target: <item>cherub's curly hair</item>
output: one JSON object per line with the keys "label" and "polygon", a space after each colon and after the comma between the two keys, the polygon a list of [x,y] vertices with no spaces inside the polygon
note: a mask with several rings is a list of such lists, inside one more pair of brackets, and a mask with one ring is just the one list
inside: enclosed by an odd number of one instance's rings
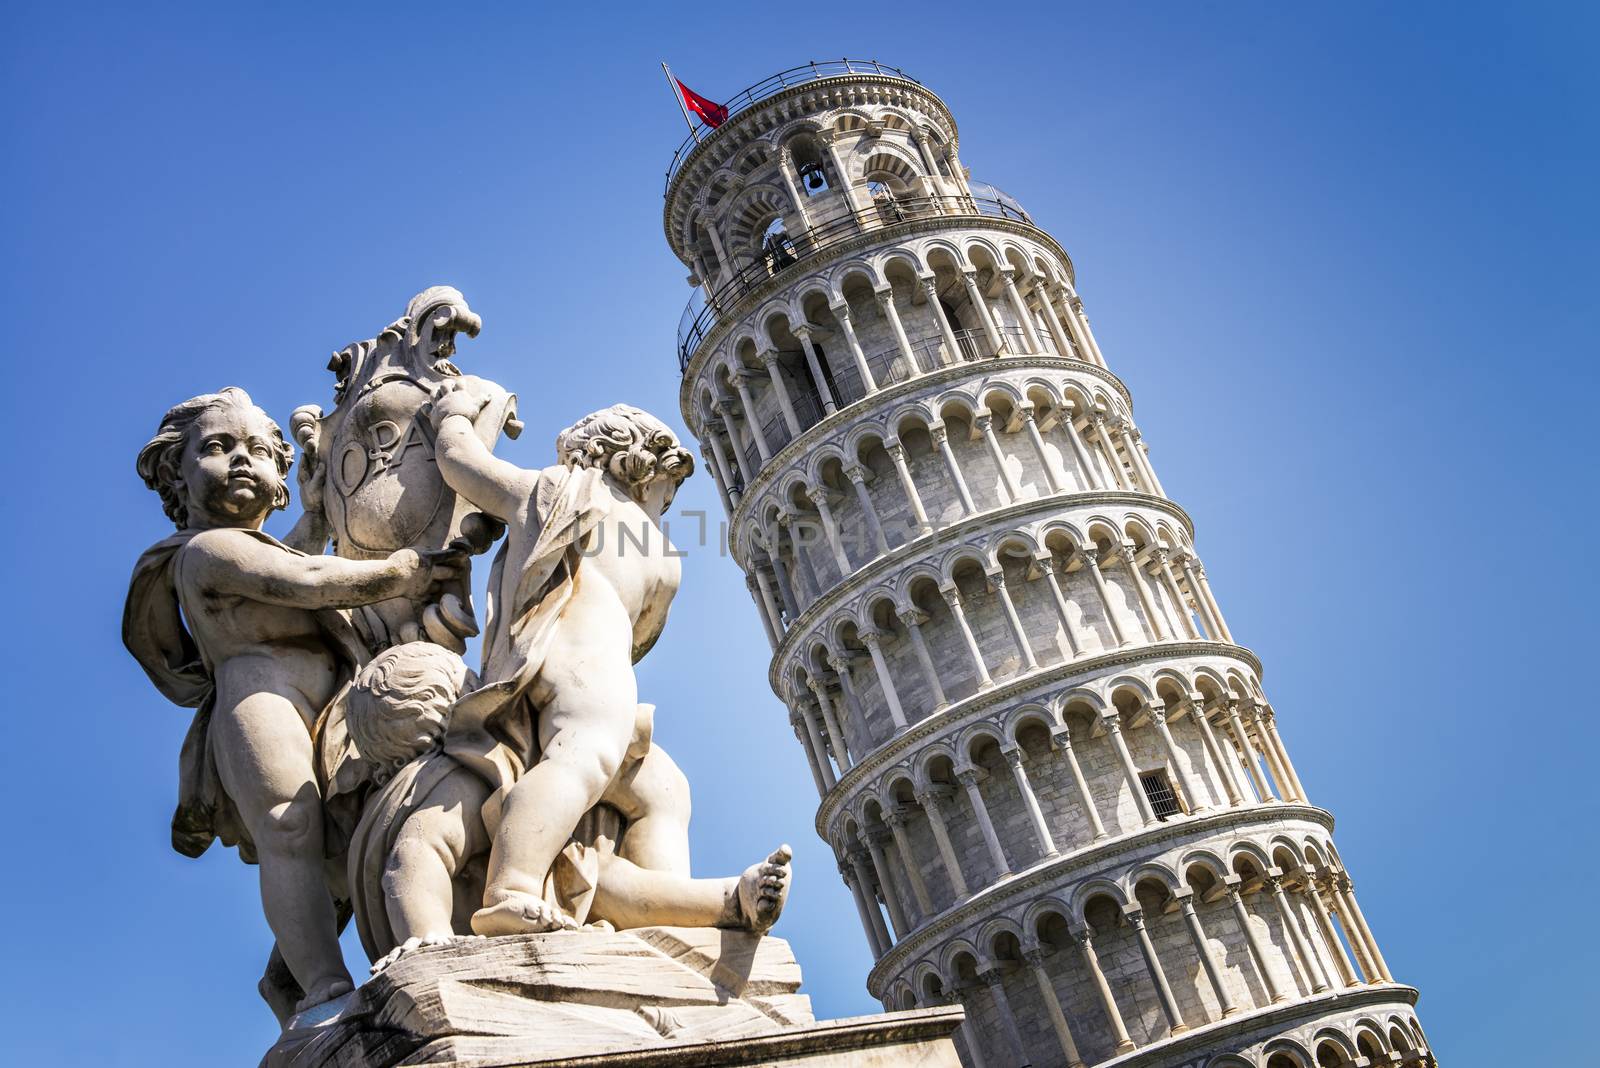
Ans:
{"label": "cherub's curly hair", "polygon": [[395,646],[378,654],[357,676],[347,696],[346,716],[348,729],[361,757],[381,767],[379,778],[384,779],[440,742],[449,723],[452,707],[465,685],[469,671],[460,656],[432,642],[420,641]]}
{"label": "cherub's curly hair", "polygon": [[629,487],[644,485],[659,476],[667,476],[679,485],[694,472],[693,454],[682,448],[674,432],[654,416],[630,405],[618,404],[607,409],[590,414],[558,435],[556,445],[559,462],[571,467],[600,467]]}
{"label": "cherub's curly hair", "polygon": [[[188,525],[186,502],[177,485],[183,451],[189,429],[205,411],[225,405],[250,408],[256,407],[247,393],[238,387],[227,387],[216,393],[200,395],[173,407],[163,417],[156,434],[139,452],[136,463],[137,472],[146,485],[160,495],[164,512],[180,531]],[[272,431],[275,463],[280,479],[274,492],[273,510],[288,508],[287,475],[293,463],[293,452],[278,425],[268,417],[267,421]]]}

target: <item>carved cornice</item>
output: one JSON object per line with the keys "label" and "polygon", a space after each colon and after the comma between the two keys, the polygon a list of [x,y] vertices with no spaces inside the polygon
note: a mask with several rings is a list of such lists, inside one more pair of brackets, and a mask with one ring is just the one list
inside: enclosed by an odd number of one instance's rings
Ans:
{"label": "carved cornice", "polygon": [[1245,662],[1260,679],[1261,663],[1250,650],[1233,644],[1206,642],[1165,642],[1118,649],[1099,655],[1041,668],[954,703],[942,711],[917,722],[865,756],[842,775],[820,804],[814,822],[819,837],[831,841],[827,827],[847,808],[857,789],[946,730],[963,727],[995,706],[1016,703],[1032,690],[1047,686],[1058,686],[1075,677],[1140,663],[1189,657],[1231,657]]}
{"label": "carved cornice", "polygon": [[[1078,372],[1103,380],[1118,392],[1131,412],[1131,396],[1126,386],[1113,373],[1087,362],[1043,355],[1028,354],[1002,357],[947,367],[886,387],[827,416],[795,437],[763,464],[743,493],[739,504],[730,515],[729,536],[730,546],[738,544],[738,534],[755,502],[768,491],[788,465],[822,443],[838,438],[854,420],[869,419],[909,396],[931,387],[937,390],[963,379],[1002,370],[1040,368]],[[693,429],[696,425],[687,408],[684,413],[686,425]],[[1193,530],[1191,522],[1188,528],[1192,538]]]}
{"label": "carved cornice", "polygon": [[[972,535],[1010,529],[1037,513],[1058,514],[1068,507],[1103,505],[1134,505],[1164,512],[1181,522],[1192,544],[1194,533],[1192,520],[1188,513],[1167,498],[1135,492],[1113,491],[1053,494],[983,512],[918,537],[874,559],[827,590],[803,611],[786,631],[769,667],[769,682],[778,693],[779,665],[790,656],[794,644],[853,596],[902,569],[930,549],[951,547]],[[735,531],[729,527],[729,551],[743,570],[749,571],[748,562],[738,560]]]}
{"label": "carved cornice", "polygon": [[1234,809],[1168,822],[1039,863],[1035,867],[974,892],[972,896],[906,936],[887,951],[868,973],[867,986],[872,995],[881,998],[885,988],[930,951],[974,924],[981,924],[1017,902],[1017,898],[1035,898],[1041,887],[1057,887],[1102,874],[1103,868],[1115,866],[1125,854],[1130,867],[1162,851],[1169,843],[1186,838],[1203,838],[1240,827],[1278,824],[1292,819],[1316,823],[1332,834],[1335,819],[1326,810],[1303,804],[1276,803]]}
{"label": "carved cornice", "polygon": [[911,237],[954,230],[971,231],[987,229],[1002,231],[1040,242],[1059,258],[1069,279],[1075,284],[1075,273],[1070,257],[1055,238],[1039,227],[1018,221],[983,215],[935,216],[910,219],[877,228],[809,255],[743,294],[702,338],[684,371],[680,395],[680,407],[688,421],[693,385],[709,355],[748,311],[752,311],[776,292],[790,288],[841,259],[864,249],[880,245],[891,246]]}

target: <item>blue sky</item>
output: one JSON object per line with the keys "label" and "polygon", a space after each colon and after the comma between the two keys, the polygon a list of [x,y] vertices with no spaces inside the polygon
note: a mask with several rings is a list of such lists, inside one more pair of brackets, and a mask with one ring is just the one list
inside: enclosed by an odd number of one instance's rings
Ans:
{"label": "blue sky", "polygon": [[[253,988],[269,944],[250,870],[221,849],[191,862],[166,845],[184,713],[162,701],[119,645],[117,621],[132,560],[165,531],[157,500],[134,477],[133,457],[168,404],[237,383],[277,416],[330,395],[327,353],[386,324],[427,284],[458,285],[487,322],[459,362],[519,392],[529,432],[504,454],[527,465],[547,463],[554,431],[589,409],[626,399],[679,423],[673,333],[688,288],[660,233],[661,175],[684,130],[657,63],[713,99],[813,57],[878,57],[920,77],[953,107],[972,174],[1012,192],[1068,248],[1107,359],[1129,384],[1163,484],[1195,517],[1200,551],[1234,632],[1265,661],[1264,683],[1308,791],[1339,817],[1337,839],[1393,971],[1422,988],[1421,1019],[1448,1064],[1579,1063],[1592,1045],[1577,1027],[1600,995],[1584,898],[1598,874],[1590,819],[1599,736],[1579,666],[1594,655],[1596,588],[1584,538],[1596,528],[1593,428],[1597,154],[1595,12],[1576,4],[798,5],[794,10],[503,5],[6,5],[4,289],[15,382],[1,433],[13,476],[4,540],[11,731],[4,772],[20,835],[5,877],[7,1050],[20,1064],[253,1064],[275,1031]],[[873,1011],[861,981],[870,961],[848,896],[810,825],[816,795],[782,707],[765,686],[766,643],[736,567],[706,549],[691,554],[671,626],[640,672],[664,742],[695,783],[695,862],[707,874],[737,871],[782,839],[798,848],[796,894],[779,932],[794,941],[820,1016]],[[688,483],[680,506],[718,509],[709,478]]]}

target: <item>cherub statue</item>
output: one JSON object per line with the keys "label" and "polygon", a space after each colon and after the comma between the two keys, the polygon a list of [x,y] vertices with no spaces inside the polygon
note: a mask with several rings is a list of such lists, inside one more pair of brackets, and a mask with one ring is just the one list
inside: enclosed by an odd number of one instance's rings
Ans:
{"label": "cherub statue", "polygon": [[[490,616],[484,642],[484,686],[457,702],[445,751],[481,775],[495,790],[484,812],[493,837],[482,906],[472,917],[471,928],[484,936],[548,930],[565,922],[543,894],[544,881],[585,813],[605,796],[627,761],[630,748],[649,738],[648,717],[641,719],[634,665],[658,639],[680,580],[680,564],[659,521],[694,462],[665,424],[635,407],[619,405],[591,414],[557,436],[558,466],[527,471],[493,456],[472,427],[483,400],[447,382],[434,398],[435,455],[444,480],[472,505],[507,524],[508,532],[490,576]],[[653,846],[631,841],[633,834],[648,839],[649,826],[632,826],[628,832],[635,855],[650,856]]]}
{"label": "cherub statue", "polygon": [[422,600],[461,573],[463,553],[403,550],[371,562],[305,555],[262,532],[264,518],[288,504],[287,477],[293,454],[278,426],[240,389],[231,387],[187,400],[168,411],[136,462],[141,479],[156,492],[178,532],[148,549],[135,566],[123,622],[124,642],[161,692],[179,705],[198,708],[180,761],[180,802],[173,821],[173,846],[186,855],[199,856],[217,836],[259,866],[263,909],[288,968],[304,993],[297,1010],[312,1007],[352,989],[336,937],[335,907],[324,874],[323,812],[314,762],[319,724],[367,654],[343,610],[398,597]]}
{"label": "cherub statue", "polygon": [[[442,749],[456,699],[478,681],[456,654],[435,644],[422,642],[393,647],[379,654],[358,674],[345,705],[351,738],[385,785],[371,798],[350,845],[348,879],[358,930],[375,973],[409,950],[471,935],[470,918],[482,900],[485,860],[491,845],[481,812],[492,791],[491,784]],[[619,929],[651,925],[714,926],[765,932],[775,921],[788,894],[790,850],[783,846],[736,878],[696,879],[688,877],[688,787],[674,762],[648,740],[637,739],[602,801],[629,817],[619,844],[601,836],[593,844],[567,843],[543,883],[542,897],[567,925],[601,921]],[[638,851],[631,838],[636,828],[649,838]]]}

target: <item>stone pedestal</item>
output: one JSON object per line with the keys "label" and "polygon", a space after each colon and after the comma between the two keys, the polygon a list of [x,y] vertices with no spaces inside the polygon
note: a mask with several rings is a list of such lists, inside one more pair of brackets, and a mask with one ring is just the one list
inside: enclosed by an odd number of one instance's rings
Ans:
{"label": "stone pedestal", "polygon": [[627,1066],[812,1066],[960,1068],[950,1035],[963,1019],[959,1009],[934,1009],[816,1022],[807,996],[799,993],[801,973],[786,941],[734,931],[658,927],[615,933],[592,930],[464,941],[415,951],[369,981],[322,1021],[298,1018],[263,1060],[263,1068],[385,1068],[403,1065],[456,1065],[477,1068]]}

